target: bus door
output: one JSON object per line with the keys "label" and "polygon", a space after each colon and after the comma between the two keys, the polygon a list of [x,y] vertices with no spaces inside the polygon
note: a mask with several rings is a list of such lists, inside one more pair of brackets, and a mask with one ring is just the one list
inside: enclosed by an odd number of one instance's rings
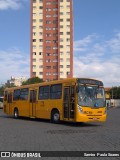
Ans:
{"label": "bus door", "polygon": [[66,86],[68,87],[64,87],[64,95],[63,99],[64,113],[64,120],[69,120],[73,121],[74,120],[75,108],[75,97],[74,90],[74,86]]}
{"label": "bus door", "polygon": [[13,113],[12,110],[12,97],[13,99],[12,93],[8,93],[8,114],[12,114]]}
{"label": "bus door", "polygon": [[30,90],[30,116],[32,117],[36,117],[36,110],[37,96],[37,90]]}

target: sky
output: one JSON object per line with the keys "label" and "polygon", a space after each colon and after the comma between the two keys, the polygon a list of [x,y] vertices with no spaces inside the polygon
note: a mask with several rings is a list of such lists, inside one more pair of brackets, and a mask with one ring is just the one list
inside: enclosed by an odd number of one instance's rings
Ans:
{"label": "sky", "polygon": [[[73,0],[74,28],[74,77],[84,77],[95,78],[103,81],[106,87],[120,86],[120,8],[120,0]],[[13,76],[15,77],[24,76],[29,78],[30,74],[30,0],[0,0],[0,85],[4,83]]]}

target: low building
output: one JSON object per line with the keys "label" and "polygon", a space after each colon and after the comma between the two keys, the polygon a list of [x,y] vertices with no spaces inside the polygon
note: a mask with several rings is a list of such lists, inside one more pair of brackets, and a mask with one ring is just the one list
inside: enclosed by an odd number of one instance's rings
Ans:
{"label": "low building", "polygon": [[106,101],[106,105],[107,107],[111,107],[111,100],[110,99],[111,97],[109,92],[111,88],[105,88],[105,93]]}
{"label": "low building", "polygon": [[21,83],[27,80],[27,78],[22,76],[20,77],[15,77],[11,76],[11,79],[6,81],[8,82],[6,84],[9,86],[21,86],[23,84]]}

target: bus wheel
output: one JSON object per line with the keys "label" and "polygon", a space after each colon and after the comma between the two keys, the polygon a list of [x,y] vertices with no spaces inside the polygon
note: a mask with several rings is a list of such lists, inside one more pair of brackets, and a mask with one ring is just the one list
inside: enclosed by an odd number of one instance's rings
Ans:
{"label": "bus wheel", "polygon": [[60,115],[58,110],[53,110],[52,113],[51,118],[51,122],[54,123],[60,123]]}
{"label": "bus wheel", "polygon": [[14,117],[16,120],[19,116],[19,114],[18,109],[15,109],[14,112]]}

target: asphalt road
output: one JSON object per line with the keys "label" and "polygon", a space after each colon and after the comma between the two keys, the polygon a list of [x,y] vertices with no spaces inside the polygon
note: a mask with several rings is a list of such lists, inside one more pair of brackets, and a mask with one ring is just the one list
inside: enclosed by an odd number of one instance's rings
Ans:
{"label": "asphalt road", "polygon": [[[65,123],[57,124],[53,124],[46,120],[34,119],[25,118],[15,119],[11,116],[5,115],[1,109],[0,112],[0,151],[120,151],[120,107],[118,108],[112,108],[108,110],[108,117],[106,122],[104,123],[91,123],[77,124]],[[103,157],[105,158],[98,158],[102,160],[105,159],[120,159],[118,158],[109,158]],[[73,158],[76,159],[91,159],[93,160],[97,158]],[[57,158],[51,158],[52,160]],[[71,158],[65,158],[69,160]],[[60,158],[58,159],[62,159],[64,158]]]}

